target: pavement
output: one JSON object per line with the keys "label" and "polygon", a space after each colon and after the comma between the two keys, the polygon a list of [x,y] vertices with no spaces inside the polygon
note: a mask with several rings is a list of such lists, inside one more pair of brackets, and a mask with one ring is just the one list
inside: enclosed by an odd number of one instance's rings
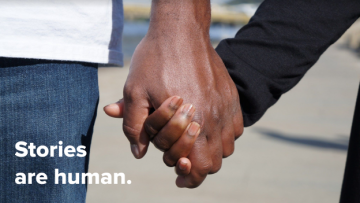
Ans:
{"label": "pavement", "polygon": [[341,43],[337,43],[328,49],[315,66],[309,71],[298,85],[282,97],[279,102],[269,109],[263,118],[253,126],[245,129],[244,135],[236,141],[236,151],[231,157],[224,159],[222,168],[218,173],[209,176],[199,188],[193,189],[180,189],[176,187],[175,182],[176,176],[173,169],[165,166],[162,161],[162,153],[151,146],[146,156],[140,160],[136,160],[131,153],[129,144],[122,130],[122,120],[107,117],[102,110],[103,106],[116,101],[122,97],[122,91],[129,69],[128,65],[123,68],[108,67],[99,69],[100,101],[90,157],[90,172],[105,173],[125,173],[127,180],[131,180],[133,184],[88,185],[87,203],[110,202],[117,202],[136,203],[140,202],[155,203],[203,203],[235,202],[254,203],[286,203],[290,202],[295,203],[318,202],[334,203],[339,201],[340,192],[354,107],[360,79],[360,57],[346,49]]}

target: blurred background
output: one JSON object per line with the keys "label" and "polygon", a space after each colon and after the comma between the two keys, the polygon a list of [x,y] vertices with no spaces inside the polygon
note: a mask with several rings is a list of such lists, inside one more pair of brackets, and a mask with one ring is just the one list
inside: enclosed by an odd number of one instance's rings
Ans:
{"label": "blurred background", "polygon": [[[103,172],[116,173],[123,172],[132,181],[132,185],[89,185],[87,202],[128,202],[132,203],[143,202],[156,203],[175,202],[205,202],[209,203],[256,202],[302,202],[338,202],[339,198],[351,125],[360,78],[360,22],[355,23],[341,39],[328,49],[318,62],[294,89],[282,96],[279,102],[269,109],[263,118],[253,126],[245,129],[244,135],[236,141],[236,149],[233,155],[223,160],[222,168],[217,174],[209,176],[198,189],[178,189],[175,184],[176,176],[173,169],[165,166],[162,161],[162,153],[150,145],[148,153],[143,159],[137,160],[132,156],[128,142],[122,131],[122,120],[107,117],[102,110],[103,106],[116,101],[122,97],[122,91],[129,69],[129,62],[137,44],[147,32],[150,7],[150,0],[124,0],[125,20],[123,48],[125,57],[125,64],[124,68],[114,67],[99,67],[100,101],[90,157],[90,172],[105,173]],[[257,0],[212,0],[212,25],[210,31],[211,40],[215,47],[221,39],[232,37],[252,16],[261,2]]]}
{"label": "blurred background", "polygon": [[[249,21],[251,17],[255,12],[261,1],[257,0],[212,0],[212,25],[210,29],[210,36],[213,43],[215,46],[221,39],[233,37],[240,28]],[[123,49],[125,57],[125,63],[128,63],[133,53],[136,46],[145,35],[147,32],[149,24],[149,17],[151,2],[151,0],[124,0],[124,6],[125,20],[123,42]]]}

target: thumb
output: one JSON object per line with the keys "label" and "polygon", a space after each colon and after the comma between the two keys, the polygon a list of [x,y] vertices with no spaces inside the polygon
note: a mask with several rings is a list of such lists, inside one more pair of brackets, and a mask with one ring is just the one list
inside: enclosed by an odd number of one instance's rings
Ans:
{"label": "thumb", "polygon": [[112,104],[110,104],[108,105],[103,108],[104,111],[108,116],[116,118],[123,118],[124,106],[124,100],[122,99],[117,102]]}
{"label": "thumb", "polygon": [[149,105],[148,101],[140,98],[136,100],[129,99],[129,101],[125,100],[123,107],[123,129],[124,133],[130,142],[131,150],[136,159],[140,159],[146,154],[149,143],[149,137],[145,131],[144,127],[144,123],[149,114]]}

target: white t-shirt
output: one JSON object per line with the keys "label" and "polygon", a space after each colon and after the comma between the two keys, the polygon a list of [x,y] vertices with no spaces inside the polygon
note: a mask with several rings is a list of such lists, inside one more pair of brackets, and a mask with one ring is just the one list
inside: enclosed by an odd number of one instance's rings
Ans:
{"label": "white t-shirt", "polygon": [[122,0],[6,0],[1,2],[0,7],[0,56],[5,57],[28,58],[60,60],[91,62],[105,64],[123,65],[122,41],[123,21],[123,9]]}

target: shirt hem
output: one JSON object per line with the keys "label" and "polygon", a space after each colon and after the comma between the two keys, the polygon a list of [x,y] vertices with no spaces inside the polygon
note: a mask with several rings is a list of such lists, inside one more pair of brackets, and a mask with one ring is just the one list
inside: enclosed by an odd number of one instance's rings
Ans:
{"label": "shirt hem", "polygon": [[105,49],[101,47],[96,47],[76,45],[77,46],[69,45],[43,45],[28,43],[12,43],[0,42],[0,56],[4,57],[17,58],[24,58],[41,59],[54,60],[75,61],[95,63],[112,65],[119,66],[124,66],[123,57],[123,53],[117,50]]}

